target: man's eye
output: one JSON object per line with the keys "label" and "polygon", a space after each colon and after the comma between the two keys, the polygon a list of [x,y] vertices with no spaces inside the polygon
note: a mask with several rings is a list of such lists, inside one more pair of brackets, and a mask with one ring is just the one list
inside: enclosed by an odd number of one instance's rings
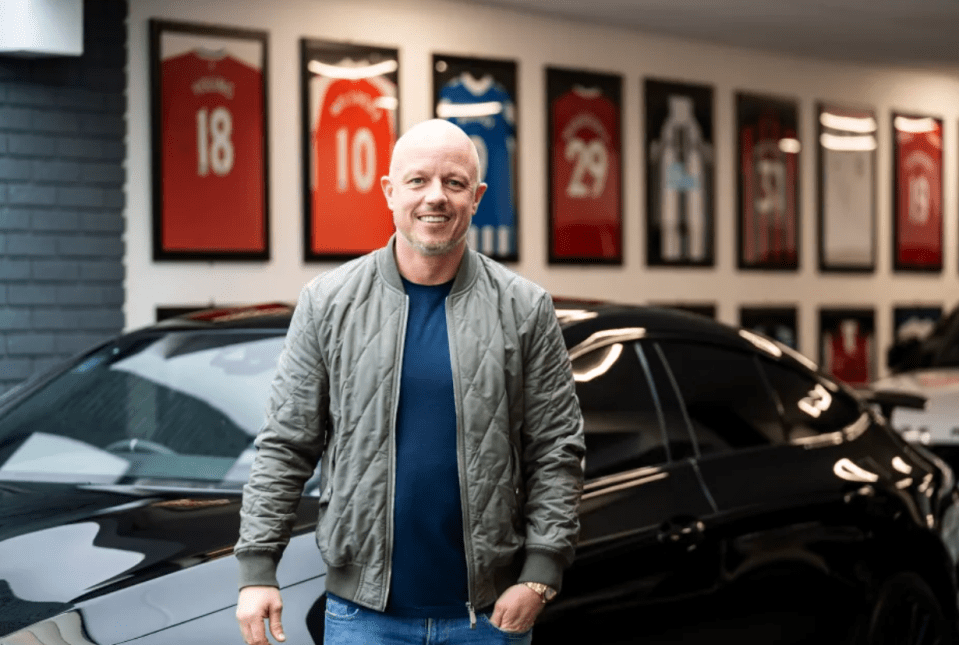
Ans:
{"label": "man's eye", "polygon": [[408,183],[415,184],[422,184],[424,179],[420,178],[411,178]]}

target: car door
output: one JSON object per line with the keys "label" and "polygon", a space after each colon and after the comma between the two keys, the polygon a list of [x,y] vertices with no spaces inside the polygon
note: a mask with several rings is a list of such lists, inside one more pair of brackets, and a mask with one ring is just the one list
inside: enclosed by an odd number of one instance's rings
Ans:
{"label": "car door", "polygon": [[697,444],[696,466],[718,510],[712,529],[724,539],[724,578],[730,580],[778,563],[819,568],[829,567],[822,554],[838,546],[861,541],[862,506],[853,502],[873,494],[867,485],[878,478],[879,465],[871,461],[868,450],[858,449],[853,440],[867,429],[868,420],[858,404],[836,386],[796,367],[787,367],[749,351],[689,342],[662,342],[657,347],[672,373]]}
{"label": "car door", "polygon": [[[717,556],[703,549],[702,518],[713,511],[689,460],[682,457],[691,442],[687,431],[674,438],[668,435],[661,390],[641,344],[633,340],[609,343],[579,355],[573,352],[573,370],[584,418],[587,450],[585,459],[586,481],[580,510],[581,530],[575,562],[565,576],[563,591],[549,607],[537,637],[551,633],[566,642],[574,623],[613,626],[615,619],[648,602],[682,596],[711,584]],[[591,642],[604,642],[604,635],[592,631]],[[549,626],[551,616],[565,627]],[[597,615],[597,622],[590,621],[589,615]],[[558,619],[574,617],[572,623]]]}

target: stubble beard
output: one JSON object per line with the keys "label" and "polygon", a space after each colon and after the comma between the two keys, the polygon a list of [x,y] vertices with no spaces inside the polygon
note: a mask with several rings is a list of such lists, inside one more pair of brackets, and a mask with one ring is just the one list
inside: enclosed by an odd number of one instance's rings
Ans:
{"label": "stubble beard", "polygon": [[455,250],[465,242],[469,229],[468,225],[461,235],[456,238],[445,241],[433,243],[427,243],[415,237],[411,232],[401,231],[401,233],[411,247],[423,256],[432,257],[440,256],[448,254]]}

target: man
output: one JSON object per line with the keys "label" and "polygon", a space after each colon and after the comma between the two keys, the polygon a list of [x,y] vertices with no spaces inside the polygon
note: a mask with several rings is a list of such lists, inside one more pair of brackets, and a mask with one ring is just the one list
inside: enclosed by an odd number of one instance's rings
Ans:
{"label": "man", "polygon": [[576,511],[582,487],[583,425],[567,353],[548,293],[466,247],[466,233],[486,186],[480,182],[477,150],[462,130],[445,120],[430,120],[414,127],[395,144],[389,175],[380,180],[398,232],[385,247],[312,280],[301,292],[272,388],[267,424],[256,440],[257,456],[244,492],[239,540],[234,551],[241,567],[237,618],[248,645],[267,645],[264,618],[276,640],[283,640],[275,566],[288,540],[303,484],[322,458],[317,541],[327,565],[326,643],[377,643],[424,642],[439,630],[450,643],[529,642],[531,627],[546,601],[560,589],[563,568],[570,563],[579,526]]}

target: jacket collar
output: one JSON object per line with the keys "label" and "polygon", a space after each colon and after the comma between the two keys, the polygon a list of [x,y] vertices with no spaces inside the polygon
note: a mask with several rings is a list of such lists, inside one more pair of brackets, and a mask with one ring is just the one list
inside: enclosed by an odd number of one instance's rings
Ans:
{"label": "jacket collar", "polygon": [[[395,258],[396,233],[393,233],[387,245],[375,251],[375,261],[380,274],[389,286],[402,293],[405,292]],[[456,295],[469,289],[475,279],[480,261],[476,252],[467,246],[454,280],[450,295]]]}

